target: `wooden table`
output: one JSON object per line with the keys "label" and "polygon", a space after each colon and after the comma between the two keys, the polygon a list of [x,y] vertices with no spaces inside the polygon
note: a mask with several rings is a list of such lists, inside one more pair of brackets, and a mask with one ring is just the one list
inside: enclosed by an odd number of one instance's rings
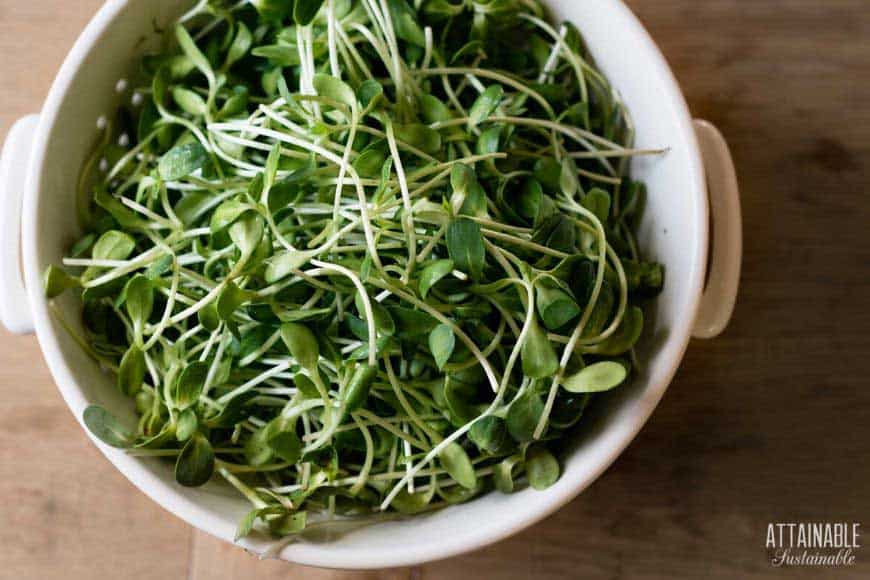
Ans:
{"label": "wooden table", "polygon": [[[844,520],[870,523],[870,337],[870,202],[866,194],[870,176],[870,14],[866,0],[630,0],[670,60],[695,114],[717,123],[729,140],[740,172],[745,228],[745,256],[741,295],[732,325],[718,340],[693,343],[670,390],[646,428],[613,467],[586,492],[547,521],[511,539],[470,555],[413,569],[364,574],[314,570],[273,561],[261,562],[188,527],[138,492],[88,443],[57,393],[34,338],[0,333],[0,434],[0,577],[9,579],[90,578],[164,579],[371,578],[654,578],[867,577],[870,573],[870,547],[858,551],[858,566],[834,570],[772,569],[763,545],[768,521]],[[0,135],[17,117],[37,110],[64,55],[101,0],[0,0]]]}

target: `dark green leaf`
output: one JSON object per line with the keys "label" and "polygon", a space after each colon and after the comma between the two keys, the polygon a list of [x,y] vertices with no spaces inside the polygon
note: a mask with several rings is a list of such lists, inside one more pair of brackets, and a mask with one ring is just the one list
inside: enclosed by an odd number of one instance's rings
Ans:
{"label": "dark green leaf", "polygon": [[482,279],[485,260],[485,250],[482,234],[478,223],[466,218],[458,218],[449,223],[447,230],[446,239],[449,255],[458,269],[467,273],[475,280]]}
{"label": "dark green leaf", "polygon": [[351,413],[362,407],[368,397],[371,386],[377,374],[377,367],[366,364],[360,364],[355,367],[353,372],[343,391],[342,397],[346,412]]}
{"label": "dark green leaf", "polygon": [[197,433],[188,440],[177,459],[175,467],[175,478],[178,483],[187,487],[197,487],[205,484],[211,477],[214,470],[215,458],[211,443],[201,434]]}
{"label": "dark green leaf", "polygon": [[469,431],[469,437],[482,452],[492,454],[500,453],[505,448],[508,436],[507,428],[504,420],[493,415],[488,415],[475,421]]}

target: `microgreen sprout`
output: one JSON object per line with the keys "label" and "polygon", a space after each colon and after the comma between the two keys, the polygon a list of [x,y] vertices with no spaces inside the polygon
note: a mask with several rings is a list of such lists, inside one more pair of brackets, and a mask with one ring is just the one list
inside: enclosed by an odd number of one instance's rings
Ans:
{"label": "microgreen sprout", "polygon": [[49,299],[70,291],[81,295],[83,336],[75,337],[115,378],[119,390],[134,399],[139,423],[130,429],[99,405],[88,406],[83,419],[95,438],[133,454],[168,457],[175,462],[175,478],[186,487],[222,478],[252,504],[237,532],[291,536],[340,516],[395,517],[464,502],[491,490],[544,489],[558,481],[560,443],[596,394],[626,382],[636,360],[633,350],[643,328],[642,304],[663,287],[662,265],[645,261],[633,233],[643,211],[645,188],[627,175],[628,159],[661,151],[634,148],[632,124],[617,94],[595,67],[575,27],[549,25],[537,0],[251,0],[203,0],[166,30],[166,51],[144,56],[134,101],[109,122],[77,185],[78,219],[85,232],[60,267],[49,266],[44,279]]}

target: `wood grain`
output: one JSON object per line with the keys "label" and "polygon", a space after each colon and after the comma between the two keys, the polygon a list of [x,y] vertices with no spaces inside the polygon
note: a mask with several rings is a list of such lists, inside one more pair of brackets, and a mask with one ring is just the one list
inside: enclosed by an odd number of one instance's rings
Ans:
{"label": "wood grain", "polygon": [[[0,381],[2,385],[0,467],[0,577],[17,579],[122,577],[131,579],[418,578],[433,580],[471,578],[735,578],[818,577],[857,578],[870,576],[870,549],[859,550],[857,567],[827,571],[771,568],[764,547],[764,532],[769,521],[850,520],[870,525],[870,420],[870,337],[870,206],[866,197],[870,151],[870,15],[866,0],[629,0],[670,61],[695,114],[717,123],[730,142],[740,173],[746,239],[742,291],[733,322],[725,334],[714,341],[693,343],[667,396],[637,440],[596,484],[550,519],[513,538],[470,555],[409,570],[361,574],[318,570],[259,560],[191,529],[146,499],[109,465],[82,435],[56,391],[33,338],[0,333]],[[0,104],[0,133],[16,118],[37,109],[62,59],[100,0],[0,0]]]}

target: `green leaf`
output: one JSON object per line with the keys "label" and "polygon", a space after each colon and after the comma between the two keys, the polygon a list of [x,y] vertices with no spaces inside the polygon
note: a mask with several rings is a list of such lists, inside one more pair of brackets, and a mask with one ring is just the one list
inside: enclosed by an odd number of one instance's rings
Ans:
{"label": "green leaf", "polygon": [[141,333],[141,328],[147,321],[151,314],[153,308],[154,290],[151,280],[143,274],[138,274],[130,279],[127,283],[122,293],[125,298],[125,307],[129,317],[135,328],[139,328]]}
{"label": "green leaf", "polygon": [[541,277],[536,280],[535,285],[536,306],[541,319],[546,327],[551,330],[556,330],[580,314],[580,309],[573,297],[553,277]]}
{"label": "green leaf", "polygon": [[198,430],[198,418],[196,412],[191,408],[187,408],[179,414],[175,433],[176,439],[180,442],[187,441]]}
{"label": "green leaf", "polygon": [[[215,304],[218,318],[226,321],[231,320],[233,315],[239,307],[246,303],[251,301],[256,295],[256,293],[241,289],[231,280],[221,292]],[[205,315],[205,323],[216,328],[214,321],[208,319],[208,315]]]}
{"label": "green leaf", "polygon": [[438,98],[429,94],[423,94],[418,97],[418,106],[421,116],[425,123],[429,124],[448,121],[452,118],[449,108]]}
{"label": "green leaf", "polygon": [[177,459],[175,467],[175,478],[178,483],[187,487],[197,487],[205,484],[211,477],[214,470],[215,458],[213,449],[207,438],[197,432],[188,441],[183,448]]}
{"label": "green leaf", "polygon": [[209,159],[208,153],[202,145],[198,142],[192,142],[175,147],[163,155],[160,160],[158,166],[158,172],[161,178],[167,181],[174,181],[180,179],[189,175],[205,166]]}
{"label": "green leaf", "polygon": [[[369,300],[374,320],[375,327],[378,333],[388,336],[392,336],[395,332],[396,328],[395,323],[387,309],[375,300],[369,298]],[[366,316],[363,299],[361,293],[356,293],[354,299],[355,305],[361,318],[368,323]]]}
{"label": "green leaf", "polygon": [[453,271],[454,267],[454,261],[447,259],[442,259],[431,262],[421,271],[419,281],[419,291],[421,296],[425,299],[429,293],[430,289],[442,279]]}
{"label": "green leaf", "polygon": [[622,364],[612,361],[602,361],[590,365],[563,380],[562,385],[565,390],[574,393],[586,393],[607,391],[621,384],[627,376],[627,370]]}
{"label": "green leaf", "polygon": [[356,411],[364,405],[368,396],[371,386],[377,374],[377,367],[372,365],[364,364],[360,364],[355,367],[350,379],[347,383],[342,394],[342,399],[344,403],[346,413],[350,413]]}
{"label": "green leaf", "polygon": [[225,201],[218,206],[214,211],[210,219],[210,227],[212,234],[217,233],[228,227],[237,220],[243,214],[251,210],[251,206],[235,199]]}
{"label": "green leaf", "polygon": [[417,123],[410,124],[394,124],[394,133],[397,140],[417,148],[431,155],[439,153],[442,147],[442,139],[439,132],[425,125]]}
{"label": "green leaf", "polygon": [[313,21],[320,9],[324,1],[325,0],[296,0],[293,9],[293,18],[297,25],[303,26],[307,26]]}
{"label": "green leaf", "polygon": [[275,430],[276,424],[271,421],[252,434],[245,443],[244,450],[245,458],[248,463],[254,467],[266,464],[273,458],[274,452],[268,443],[269,439]]}
{"label": "green leaf", "polygon": [[517,442],[524,443],[532,440],[539,420],[544,410],[544,404],[538,394],[532,389],[528,389],[511,403],[506,416],[506,425],[509,433]]}
{"label": "green leaf", "polygon": [[383,87],[380,83],[373,79],[368,79],[361,83],[357,90],[357,97],[365,110],[367,110],[375,106],[382,97],[383,95]]}
{"label": "green leaf", "polygon": [[451,169],[450,181],[454,194],[466,195],[470,186],[477,181],[476,173],[473,168],[463,163],[455,163]]}
{"label": "green leaf", "polygon": [[469,111],[469,124],[474,127],[487,119],[496,109],[500,103],[504,93],[502,85],[491,85],[482,93],[477,98]]}
{"label": "green leaf", "polygon": [[492,415],[487,415],[476,420],[472,425],[469,431],[469,438],[483,453],[496,454],[502,452],[507,443],[508,435],[507,428],[505,422],[502,418]]}
{"label": "green leaf", "polygon": [[102,187],[98,187],[94,196],[94,202],[100,207],[107,211],[118,223],[121,227],[131,229],[141,228],[146,226],[148,222],[122,203],[119,199],[110,194]]}
{"label": "green leaf", "polygon": [[251,50],[251,54],[258,57],[265,58],[273,65],[279,68],[273,69],[280,73],[280,67],[287,67],[298,66],[300,63],[300,56],[296,47],[280,44],[275,45],[269,45],[257,46]]}
{"label": "green leaf", "polygon": [[117,378],[117,384],[120,391],[127,396],[133,396],[141,389],[144,379],[146,368],[144,352],[140,348],[135,345],[131,345],[125,353],[120,362]]}
{"label": "green leaf", "polygon": [[130,235],[116,230],[109,230],[102,234],[92,248],[92,258],[98,260],[123,260],[129,257],[135,248],[136,243]]}
{"label": "green leaf", "polygon": [[352,164],[358,175],[364,178],[374,178],[379,176],[387,158],[384,152],[376,148],[370,148],[362,152]]}
{"label": "green leaf", "polygon": [[632,306],[626,311],[623,319],[616,331],[610,337],[599,343],[585,348],[587,352],[608,356],[615,356],[626,352],[634,346],[642,333],[644,321],[643,312],[638,306]]}
{"label": "green leaf", "polygon": [[560,469],[559,464],[555,457],[542,445],[534,445],[527,450],[526,461],[526,471],[531,487],[537,490],[543,490],[548,488],[554,484],[558,479],[560,474]]}
{"label": "green leaf", "polygon": [[271,435],[268,440],[268,445],[276,456],[280,457],[284,461],[293,464],[298,462],[302,456],[303,444],[294,430],[281,430]]}
{"label": "green leaf", "polygon": [[472,464],[465,450],[458,444],[454,442],[448,445],[440,452],[439,457],[442,465],[453,479],[463,487],[467,489],[474,489],[477,483],[477,477]]}
{"label": "green leaf", "polygon": [[99,405],[89,405],[83,412],[83,421],[91,434],[107,445],[118,448],[128,448],[132,446],[134,439],[133,435],[110,413],[106,409]]}
{"label": "green leaf", "polygon": [[257,519],[261,516],[262,510],[261,508],[255,508],[248,512],[239,523],[233,541],[236,542],[250,534]]}
{"label": "green leaf", "polygon": [[546,333],[539,325],[536,317],[533,317],[527,338],[521,349],[522,369],[524,374],[532,378],[543,378],[551,376],[558,370],[559,362],[555,350]]}
{"label": "green leaf", "polygon": [[579,189],[579,183],[577,175],[577,168],[572,158],[568,157],[563,159],[560,172],[559,185],[562,192],[563,193],[570,198],[575,196]]}
{"label": "green leaf", "polygon": [[515,455],[505,459],[500,463],[496,464],[493,468],[493,479],[496,489],[503,493],[512,493],[514,490],[514,484],[515,470],[519,467],[523,467],[523,459],[521,455]]}
{"label": "green leaf", "polygon": [[397,306],[389,306],[388,310],[392,318],[396,324],[396,336],[403,340],[414,337],[426,335],[434,329],[438,324],[437,320],[427,313],[418,310]]}
{"label": "green leaf", "polygon": [[320,397],[320,393],[318,391],[316,386],[310,378],[303,373],[299,372],[294,375],[293,380],[295,385],[301,394],[307,398],[313,398],[315,399]]}
{"label": "green leaf", "polygon": [[145,271],[144,275],[153,282],[158,279],[172,268],[174,262],[174,258],[171,254],[166,254],[152,263]]}
{"label": "green leaf", "polygon": [[244,22],[236,21],[236,34],[227,54],[223,67],[228,69],[235,63],[243,58],[251,48],[253,39],[250,31]]}
{"label": "green leaf", "polygon": [[233,242],[240,250],[243,257],[250,256],[257,248],[264,235],[264,226],[263,219],[257,214],[252,211],[243,214],[234,222],[229,227],[228,232],[230,237]]}
{"label": "green leaf", "polygon": [[429,346],[435,360],[437,367],[441,370],[449,359],[455,347],[456,339],[451,327],[445,324],[440,324],[433,329],[429,335]]}
{"label": "green leaf", "polygon": [[485,129],[480,135],[477,140],[475,150],[478,155],[486,155],[495,153],[500,150],[500,142],[503,128],[499,125],[495,125]]}
{"label": "green leaf", "polygon": [[355,109],[357,102],[356,96],[350,86],[341,80],[332,76],[322,73],[314,74],[313,81],[313,85],[318,95],[329,98],[346,105],[351,109]]}
{"label": "green leaf", "polygon": [[581,199],[581,204],[595,215],[602,224],[606,224],[610,213],[611,201],[610,195],[605,191],[599,188],[593,188]]}
{"label": "green leaf", "polygon": [[275,254],[272,258],[267,261],[264,279],[269,285],[284,278],[292,273],[292,271],[300,268],[313,258],[318,255],[316,251],[297,251],[288,250]]}
{"label": "green leaf", "polygon": [[235,396],[231,399],[217,415],[207,420],[206,424],[212,428],[226,428],[233,427],[238,423],[244,420],[251,414],[252,410],[251,400],[257,396],[256,391],[249,391]]}
{"label": "green leaf", "polygon": [[473,217],[487,217],[487,198],[486,193],[480,184],[475,180],[469,186],[465,198],[458,209],[458,214]]}
{"label": "green leaf", "polygon": [[58,296],[68,289],[80,286],[78,278],[71,276],[59,268],[53,265],[49,265],[44,274],[44,291],[47,299],[51,299]]}
{"label": "green leaf", "polygon": [[482,279],[485,262],[485,249],[480,226],[475,222],[466,218],[459,218],[450,222],[447,229],[446,238],[447,247],[451,258],[458,269],[467,273],[476,281]]}
{"label": "green leaf", "polygon": [[275,21],[279,21],[288,16],[292,15],[294,6],[294,0],[250,0],[255,7],[260,15],[264,20]]}
{"label": "green leaf", "polygon": [[186,365],[176,380],[173,395],[173,401],[176,408],[183,410],[198,403],[201,394],[209,371],[210,365],[204,361],[195,361]]}
{"label": "green leaf", "polygon": [[278,536],[286,536],[300,533],[305,529],[306,523],[306,512],[289,513],[273,519],[269,519],[269,527],[271,532]]}
{"label": "green leaf", "polygon": [[319,355],[319,347],[318,342],[314,334],[307,326],[297,323],[283,323],[280,328],[281,337],[292,357],[297,360],[302,367],[310,371],[316,371]]}
{"label": "green leaf", "polygon": [[208,60],[202,52],[200,51],[195,42],[185,28],[181,25],[177,25],[175,29],[176,37],[180,46],[185,54],[197,69],[207,77],[213,76],[212,68]]}
{"label": "green leaf", "polygon": [[165,103],[169,84],[171,81],[169,68],[164,66],[159,68],[152,81],[152,101],[156,108],[162,107]]}
{"label": "green leaf", "polygon": [[221,318],[218,313],[217,301],[212,301],[198,311],[197,315],[198,321],[206,330],[213,331],[217,329],[221,322]]}
{"label": "green leaf", "polygon": [[175,87],[172,91],[173,98],[180,108],[185,112],[196,117],[204,116],[208,112],[208,107],[205,101],[200,95],[193,91],[182,87]]}
{"label": "green leaf", "polygon": [[419,47],[425,47],[425,35],[417,20],[416,16],[405,0],[388,0],[389,10],[396,36],[400,39]]}

